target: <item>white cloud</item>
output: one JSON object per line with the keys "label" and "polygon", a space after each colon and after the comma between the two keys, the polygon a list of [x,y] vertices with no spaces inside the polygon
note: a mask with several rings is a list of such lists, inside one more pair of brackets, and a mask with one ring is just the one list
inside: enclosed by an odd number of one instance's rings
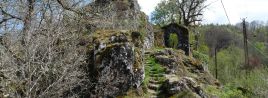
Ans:
{"label": "white cloud", "polygon": [[139,5],[140,3],[141,9],[141,10],[147,14],[148,15],[152,14],[150,13],[153,12],[155,7],[156,7],[158,3],[161,3],[159,2],[163,0],[138,0]]}
{"label": "white cloud", "polygon": [[[249,21],[256,20],[268,21],[268,0],[222,0],[224,4],[231,23],[234,24],[240,22],[241,22],[241,18],[243,18],[247,17],[248,22]],[[204,19],[203,23],[212,23],[227,24],[229,23],[222,6],[220,0],[207,0],[207,3],[216,2],[212,4],[205,10],[205,12],[203,18]],[[145,12],[148,15],[152,14],[151,13],[157,5],[161,0],[138,0],[139,3],[141,7],[141,10]]]}
{"label": "white cloud", "polygon": [[[240,22],[241,22],[241,18],[247,18],[248,21],[257,20],[267,21],[268,11],[268,5],[267,7],[268,1],[266,0],[227,0],[223,0],[224,5],[226,9],[228,15],[230,19],[230,22],[233,24]],[[221,1],[219,0],[211,5],[208,10],[205,11],[204,15],[204,19],[209,20],[211,19],[211,17],[207,15],[212,12],[215,14],[214,20],[208,22],[204,21],[204,23],[216,23],[225,24],[229,23],[222,6],[221,3]],[[208,0],[208,2],[211,2],[216,0]]]}

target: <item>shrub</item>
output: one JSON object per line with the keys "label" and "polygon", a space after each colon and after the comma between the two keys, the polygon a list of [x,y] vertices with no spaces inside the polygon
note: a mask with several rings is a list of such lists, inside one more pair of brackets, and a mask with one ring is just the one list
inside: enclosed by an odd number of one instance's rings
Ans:
{"label": "shrub", "polygon": [[178,39],[179,41],[177,34],[175,33],[171,33],[169,36],[169,41],[168,39],[169,43],[169,46],[173,48],[177,48],[178,46]]}
{"label": "shrub", "polygon": [[214,86],[208,86],[205,90],[206,94],[207,92],[211,97],[213,96],[217,96],[221,98],[248,98],[244,95],[243,95],[242,91],[238,90],[232,86],[228,85],[226,86],[222,89],[219,89]]}
{"label": "shrub", "polygon": [[200,52],[196,51],[193,51],[193,57],[201,61],[202,61],[202,63],[208,64],[209,62],[209,56]]}

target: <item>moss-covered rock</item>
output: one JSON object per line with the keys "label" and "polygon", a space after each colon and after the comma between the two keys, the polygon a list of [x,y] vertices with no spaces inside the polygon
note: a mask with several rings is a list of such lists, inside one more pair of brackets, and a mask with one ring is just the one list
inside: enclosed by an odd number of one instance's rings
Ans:
{"label": "moss-covered rock", "polygon": [[142,34],[142,37],[144,41],[144,47],[145,49],[149,49],[153,47],[154,45],[154,34],[152,25],[150,24],[148,20],[149,20],[147,15],[145,13],[141,12],[139,16],[139,30]]}
{"label": "moss-covered rock", "polygon": [[142,55],[143,55],[142,43],[139,32],[126,31],[122,30],[97,30],[93,35],[93,47],[89,47],[91,51],[89,55],[89,64],[88,66],[91,70],[89,79],[94,80],[94,85],[90,89],[90,97],[102,96],[103,97],[114,97],[122,95],[129,91],[132,88],[139,88],[144,78],[144,67],[142,63],[143,61]]}
{"label": "moss-covered rock", "polygon": [[221,87],[220,86],[216,79],[205,69],[203,64],[199,61],[192,57],[186,56],[182,50],[177,50],[169,48],[164,48],[166,49],[158,49],[150,52],[148,53],[152,56],[151,57],[155,58],[156,62],[160,64],[161,66],[165,68],[165,74],[162,74],[166,77],[160,88],[160,92],[161,91],[158,95],[159,97],[180,98],[206,98],[210,96],[212,94],[205,92],[205,90],[207,86],[211,86],[217,88]]}

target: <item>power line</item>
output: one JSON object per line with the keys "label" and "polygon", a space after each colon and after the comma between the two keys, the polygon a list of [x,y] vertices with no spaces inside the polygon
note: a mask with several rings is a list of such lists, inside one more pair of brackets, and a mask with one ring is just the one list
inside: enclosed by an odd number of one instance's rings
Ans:
{"label": "power line", "polygon": [[[246,30],[246,25],[245,21],[246,23],[245,18],[241,19],[243,20],[243,31],[245,40],[244,38],[244,40],[246,44],[248,43],[252,46],[251,47],[255,48],[257,51],[258,52],[263,56],[263,57],[268,59],[268,57],[264,54],[266,53],[264,53],[251,42],[248,40],[246,32],[247,28]],[[247,44],[246,47],[247,48],[248,48],[248,46]],[[249,50],[245,50],[247,51]]]}
{"label": "power line", "polygon": [[225,12],[225,14],[229,22],[230,25],[231,23],[226,10],[222,0],[221,1],[221,3]]}
{"label": "power line", "polygon": [[247,40],[249,44],[257,50],[257,52],[259,52],[264,58],[268,59],[268,57],[264,54],[266,53],[260,52],[262,51],[253,44],[253,43],[248,40]]}

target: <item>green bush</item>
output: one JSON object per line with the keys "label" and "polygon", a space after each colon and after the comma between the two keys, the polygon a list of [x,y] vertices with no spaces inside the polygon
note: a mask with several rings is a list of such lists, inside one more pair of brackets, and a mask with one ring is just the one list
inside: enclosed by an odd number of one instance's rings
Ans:
{"label": "green bush", "polygon": [[[257,98],[260,96],[262,97],[267,95],[268,93],[268,83],[266,79],[268,78],[267,73],[268,75],[268,69],[264,67],[248,70],[243,69],[244,61],[244,55],[243,50],[237,47],[233,46],[229,47],[229,48],[219,51],[217,56],[218,68],[218,78],[221,83],[225,86],[224,89],[226,94],[229,95],[240,93],[233,89],[239,87],[246,88],[244,89],[248,90],[244,95],[251,98],[251,97],[255,98],[256,96]],[[214,59],[213,58],[210,62],[209,67],[210,71],[213,72],[215,71]]]}
{"label": "green bush", "polygon": [[255,45],[258,50],[263,53],[265,52],[266,48],[265,43],[263,42],[256,42]]}
{"label": "green bush", "polygon": [[239,86],[240,87],[246,88],[248,90],[248,94],[247,95],[251,97],[263,97],[267,96],[268,92],[268,83],[266,79],[268,78],[267,73],[268,75],[268,70],[267,68],[263,68],[261,69],[257,69],[249,71],[240,72],[240,77],[233,80],[233,82],[234,84]]}
{"label": "green bush", "polygon": [[200,52],[196,51],[193,51],[193,57],[201,61],[202,61],[202,63],[208,64],[209,62],[209,56]]}
{"label": "green bush", "polygon": [[209,49],[207,45],[199,45],[198,50],[199,52],[205,54],[209,54]]}
{"label": "green bush", "polygon": [[[239,48],[234,46],[231,46],[226,49],[222,50],[217,53],[218,75],[218,79],[219,79],[221,83],[225,84],[229,83],[239,77],[240,73],[239,73],[241,69],[241,65],[243,64],[244,60],[244,58],[241,58],[244,56],[243,51],[243,50]],[[215,72],[215,64],[214,57],[212,57],[209,63],[210,63],[209,66],[210,72]]]}
{"label": "green bush", "polygon": [[168,39],[169,43],[169,46],[173,48],[177,48],[178,47],[178,43],[179,41],[178,37],[176,33],[171,33],[169,36],[169,41]]}
{"label": "green bush", "polygon": [[212,96],[216,96],[222,98],[248,98],[247,96],[243,95],[242,91],[239,90],[232,86],[228,85],[224,86],[224,87],[225,88],[219,89],[214,86],[208,86],[205,90],[206,94],[207,92],[212,98]]}
{"label": "green bush", "polygon": [[[246,96],[250,98],[263,98],[267,97],[268,93],[268,78],[267,73],[268,75],[268,70],[265,66],[257,66],[251,69],[244,69],[245,61],[244,57],[245,57],[243,46],[243,34],[239,33],[239,29],[234,26],[226,25],[227,26],[215,25],[204,25],[197,29],[200,33],[198,52],[193,51],[193,56],[201,61],[205,60],[203,56],[199,53],[203,53],[209,55],[209,64],[208,64],[210,72],[212,72],[215,76],[215,65],[214,56],[210,49],[213,49],[213,47],[209,47],[205,44],[206,36],[207,36],[205,32],[212,28],[219,27],[228,31],[233,37],[234,35],[233,43],[227,47],[222,48],[221,50],[217,52],[217,59],[218,79],[220,83],[224,85],[223,91],[218,90],[214,87],[207,87],[207,91],[214,93],[214,95],[218,95],[222,98],[240,98],[241,92],[240,90],[237,90],[237,88],[241,88],[246,90],[246,93],[244,90],[242,98]],[[249,43],[249,55],[256,55],[256,57],[260,57],[262,62],[268,60],[258,53],[260,52],[265,54],[268,53],[267,48],[263,42],[266,42],[263,39],[265,34],[261,34],[260,32],[266,32],[264,31],[257,31],[254,33],[258,33],[254,39],[253,37]],[[240,96],[234,96],[238,94]],[[213,38],[212,36],[208,38]],[[263,63],[266,64],[268,63]]]}

